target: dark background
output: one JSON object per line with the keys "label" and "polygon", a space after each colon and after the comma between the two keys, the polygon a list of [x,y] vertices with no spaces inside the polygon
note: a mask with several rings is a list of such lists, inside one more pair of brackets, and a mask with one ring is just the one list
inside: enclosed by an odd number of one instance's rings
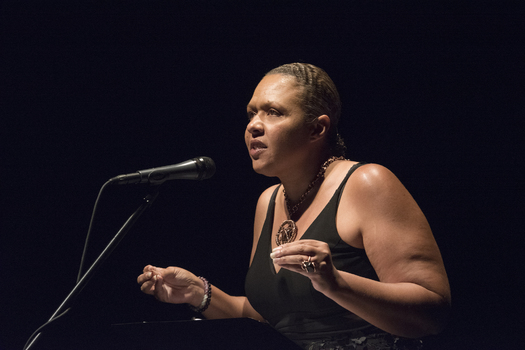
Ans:
{"label": "dark background", "polygon": [[[214,159],[218,170],[213,178],[200,182],[179,180],[166,183],[152,209],[145,214],[88,285],[65,320],[70,325],[82,327],[88,324],[190,319],[186,306],[162,304],[141,293],[135,280],[145,264],[183,266],[233,294],[242,295],[252,236],[252,219],[259,192],[277,181],[254,174],[244,144],[245,106],[263,73],[280,64],[299,61],[317,64],[332,76],[342,95],[344,114],[340,129],[347,143],[349,159],[381,163],[398,175],[426,213],[444,257],[453,293],[453,312],[448,329],[427,342],[440,349],[523,348],[523,230],[525,174],[523,170],[524,62],[523,10],[518,2],[443,2],[426,6],[386,1],[359,3],[354,2],[270,1],[263,3],[234,1],[214,2],[101,1],[2,3],[0,15],[1,43],[0,127],[1,153],[1,299],[0,350],[21,349],[27,337],[50,317],[74,285],[91,212],[98,190],[107,179],[119,174],[176,163],[201,155]],[[92,261],[148,192],[146,186],[110,187],[102,198],[87,259]]]}

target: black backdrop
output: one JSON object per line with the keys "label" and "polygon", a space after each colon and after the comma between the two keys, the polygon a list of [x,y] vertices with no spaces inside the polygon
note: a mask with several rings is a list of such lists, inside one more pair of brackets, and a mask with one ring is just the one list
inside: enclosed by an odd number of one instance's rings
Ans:
{"label": "black backdrop", "polygon": [[[166,183],[154,207],[144,215],[85,290],[68,317],[69,323],[80,327],[92,321],[105,323],[185,319],[192,316],[183,306],[161,304],[140,292],[135,280],[145,264],[184,266],[233,294],[241,294],[249,257],[253,212],[259,192],[276,181],[254,174],[244,147],[245,106],[262,74],[275,66],[297,60],[322,66],[339,86],[345,113],[341,126],[352,159],[384,164],[398,175],[426,213],[444,257],[452,287],[454,310],[449,327],[442,335],[429,339],[442,348],[483,348],[482,343],[519,346],[523,311],[523,239],[524,191],[523,152],[524,52],[523,11],[517,3],[447,2],[430,5],[410,5],[390,2],[356,3],[299,1],[166,3],[154,1],[95,1],[57,2],[34,1],[25,4],[3,3],[1,11],[1,174],[1,302],[0,349],[20,349],[30,333],[47,320],[74,285],[91,210],[100,186],[112,176],[150,167],[172,164],[203,154],[216,160],[217,174],[206,182],[178,181]],[[140,202],[147,189],[143,186],[111,187],[102,199],[88,256],[91,262]]]}

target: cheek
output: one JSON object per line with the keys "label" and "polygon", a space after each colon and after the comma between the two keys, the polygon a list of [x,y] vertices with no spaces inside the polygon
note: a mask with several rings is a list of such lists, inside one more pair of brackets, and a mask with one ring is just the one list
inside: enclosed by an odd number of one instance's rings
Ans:
{"label": "cheek", "polygon": [[299,146],[304,145],[305,142],[307,142],[307,136],[304,129],[305,128],[301,128],[297,127],[299,128],[290,129],[283,133],[279,135],[280,142],[287,145],[295,147]]}
{"label": "cheek", "polygon": [[244,140],[247,147],[249,146],[249,138],[250,134],[247,129],[245,129],[244,136]]}
{"label": "cheek", "polygon": [[281,134],[272,139],[273,148],[277,152],[282,152],[287,153],[294,152],[301,148],[302,143],[297,136],[292,133],[285,133]]}

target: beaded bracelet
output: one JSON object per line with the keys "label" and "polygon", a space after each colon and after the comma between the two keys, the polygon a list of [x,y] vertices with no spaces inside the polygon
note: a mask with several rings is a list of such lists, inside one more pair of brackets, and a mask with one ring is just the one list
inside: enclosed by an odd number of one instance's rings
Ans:
{"label": "beaded bracelet", "polygon": [[198,313],[201,313],[205,311],[208,307],[210,305],[212,292],[211,289],[211,284],[203,277],[198,277],[203,281],[204,285],[204,294],[203,299],[201,303],[198,307],[195,307],[191,305],[189,305],[190,309]]}

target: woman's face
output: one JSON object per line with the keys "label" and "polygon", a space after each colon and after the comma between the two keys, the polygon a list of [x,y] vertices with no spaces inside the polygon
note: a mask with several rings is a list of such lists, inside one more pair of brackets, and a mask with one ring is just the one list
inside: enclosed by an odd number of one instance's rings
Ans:
{"label": "woman's face", "polygon": [[247,110],[249,121],[245,133],[245,140],[252,162],[253,167],[256,172],[268,176],[281,176],[283,172],[293,169],[295,162],[303,161],[309,155],[306,149],[310,134],[310,129],[307,124],[300,103],[300,95],[303,89],[295,83],[295,78],[284,75],[277,74],[264,77],[255,89],[253,96],[247,106]]}

